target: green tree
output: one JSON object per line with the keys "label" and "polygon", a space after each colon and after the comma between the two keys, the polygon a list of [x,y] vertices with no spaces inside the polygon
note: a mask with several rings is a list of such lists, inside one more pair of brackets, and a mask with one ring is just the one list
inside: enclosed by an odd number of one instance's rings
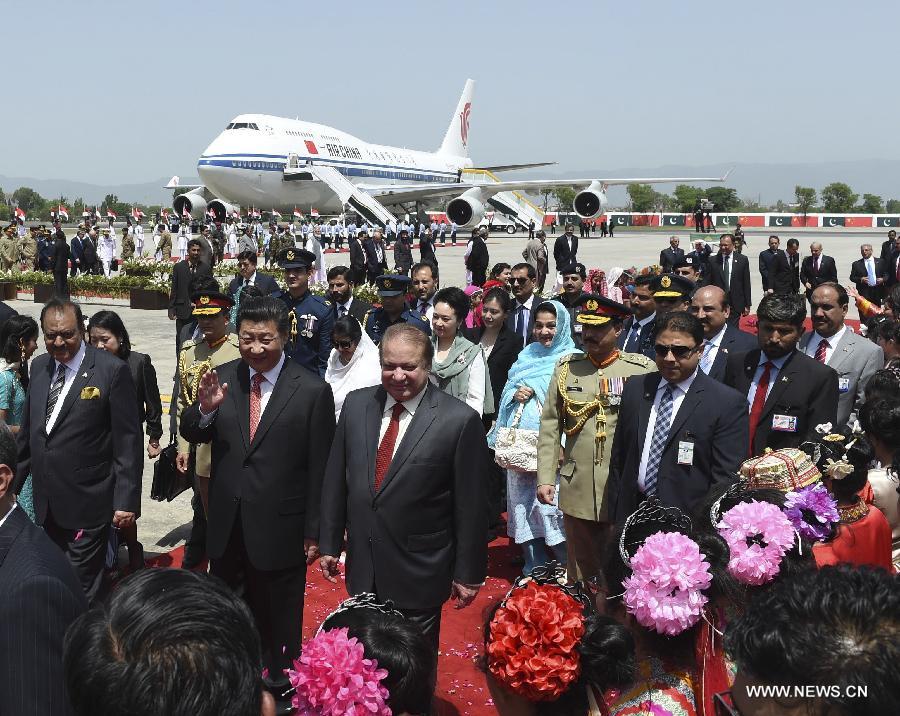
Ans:
{"label": "green tree", "polygon": [[715,211],[724,212],[729,212],[738,208],[740,204],[736,189],[726,187],[716,186],[706,190],[705,195],[708,200],[714,203],[714,207]]}
{"label": "green tree", "polygon": [[865,193],[864,192],[860,209],[862,213],[873,214],[877,214],[884,213],[884,209],[882,197],[877,195]]}
{"label": "green tree", "polygon": [[43,207],[44,203],[44,199],[34,190],[28,187],[20,187],[13,192],[12,199],[26,214],[39,212]]}
{"label": "green tree", "polygon": [[851,188],[846,183],[838,182],[834,182],[823,188],[821,192],[821,197],[825,212],[834,213],[851,212],[859,196],[852,192]]}
{"label": "green tree", "polygon": [[115,212],[115,205],[118,204],[118,196],[111,194],[107,194],[102,203],[102,207],[113,209]]}
{"label": "green tree", "polygon": [[889,199],[886,203],[886,212],[894,214],[900,213],[900,200],[896,199]]}
{"label": "green tree", "polygon": [[557,201],[558,209],[561,211],[571,211],[574,199],[577,193],[575,190],[569,187],[558,187],[553,190],[553,193]]}
{"label": "green tree", "polygon": [[810,210],[813,208],[817,200],[817,195],[814,188],[795,185],[795,200],[799,211],[805,219]]}
{"label": "green tree", "polygon": [[699,200],[704,194],[704,190],[698,187],[680,184],[676,186],[674,192],[675,205],[677,206],[678,210],[684,213],[690,213],[694,211]]}
{"label": "green tree", "polygon": [[4,204],[0,204],[0,221],[9,221],[11,218],[11,209],[7,204],[3,203]]}
{"label": "green tree", "polygon": [[554,195],[554,188],[544,187],[539,193],[542,198],[543,204],[543,211],[546,213],[549,209],[550,198]]}
{"label": "green tree", "polygon": [[644,212],[653,210],[656,205],[656,193],[650,185],[646,184],[641,184],[633,183],[627,185],[627,191],[631,202],[632,210],[636,212]]}

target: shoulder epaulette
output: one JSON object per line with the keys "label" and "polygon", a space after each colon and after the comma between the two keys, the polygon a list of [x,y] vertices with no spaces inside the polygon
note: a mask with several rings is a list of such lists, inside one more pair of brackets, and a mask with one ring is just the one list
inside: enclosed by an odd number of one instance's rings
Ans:
{"label": "shoulder epaulette", "polygon": [[655,362],[650,359],[646,356],[642,354],[621,352],[619,356],[621,360],[644,367],[656,366]]}
{"label": "shoulder epaulette", "polygon": [[580,352],[574,352],[561,357],[558,361],[557,365],[561,365],[577,360],[582,360],[587,358],[587,354]]}
{"label": "shoulder epaulette", "polygon": [[189,349],[194,348],[199,344],[202,339],[189,338],[182,343],[179,350],[182,351]]}

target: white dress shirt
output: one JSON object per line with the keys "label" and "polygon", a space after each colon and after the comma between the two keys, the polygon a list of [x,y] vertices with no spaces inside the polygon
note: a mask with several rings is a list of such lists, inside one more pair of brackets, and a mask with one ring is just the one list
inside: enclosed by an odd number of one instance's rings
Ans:
{"label": "white dress shirt", "polygon": [[[66,368],[64,383],[63,387],[46,426],[46,430],[48,434],[52,431],[66,397],[77,375],[86,352],[86,344],[82,341],[78,352],[71,360],[64,364]],[[60,363],[54,360],[53,374],[50,381],[51,388],[56,378]]]}
{"label": "white dress shirt", "polygon": [[256,270],[249,278],[243,280],[242,286],[251,286],[255,285],[257,274]]}
{"label": "white dress shirt", "polygon": [[350,314],[350,307],[353,303],[354,297],[351,295],[345,303],[337,303],[337,311],[338,317],[348,316],[352,314]]}
{"label": "white dress shirt", "polygon": [[648,420],[641,458],[638,471],[638,488],[643,493],[645,489],[646,470],[653,434],[655,430],[657,419],[657,415],[662,395],[666,387],[672,385],[672,409],[669,428],[677,415],[685,396],[697,375],[698,367],[691,376],[677,384],[671,384],[666,379],[661,379],[655,395],[654,400]]}
{"label": "white dress shirt", "polygon": [[[404,411],[399,415],[399,424],[397,437],[394,443],[394,450],[391,457],[395,454],[397,449],[400,445],[413,418],[415,413],[419,406],[427,389],[427,384],[417,395],[403,402]],[[392,413],[393,406],[398,402],[388,393],[380,425],[378,443],[380,444],[386,432],[389,425]]]}
{"label": "white dress shirt", "polygon": [[765,353],[761,350],[758,366],[755,372],[747,398],[748,402],[748,412],[752,407],[756,393],[758,384],[762,376],[765,362],[770,362],[774,365],[770,371],[769,380],[766,395],[767,399],[785,363],[792,354],[787,355],[777,359],[771,359],[767,357]]}
{"label": "white dress shirt", "polygon": [[[847,329],[846,323],[839,331],[832,336],[824,339],[829,343],[826,349],[825,362],[826,366],[830,361],[834,353],[836,346],[843,336]],[[806,347],[805,353],[809,356],[814,358],[819,345],[824,338],[814,331]]]}
{"label": "white dress shirt", "polygon": [[707,340],[706,342],[709,346],[708,353],[708,364],[711,369],[717,357],[718,352],[725,333],[727,329],[727,325],[726,323],[715,336]]}
{"label": "white dress shirt", "polygon": [[643,327],[649,323],[655,322],[656,315],[655,310],[653,313],[641,320],[639,320],[635,317],[628,335],[626,338],[625,345],[631,340],[633,334],[638,342],[637,352],[640,352],[640,335]]}
{"label": "white dress shirt", "polygon": [[[261,396],[260,409],[260,422],[275,386],[275,384],[285,363],[285,355],[283,352],[278,363],[271,369],[263,373],[263,379],[260,384],[260,392]],[[203,413],[201,408],[201,419],[199,425],[201,429],[205,428],[213,421],[217,414],[218,409],[209,413]],[[252,379],[256,372],[254,369],[248,366],[252,390]]]}

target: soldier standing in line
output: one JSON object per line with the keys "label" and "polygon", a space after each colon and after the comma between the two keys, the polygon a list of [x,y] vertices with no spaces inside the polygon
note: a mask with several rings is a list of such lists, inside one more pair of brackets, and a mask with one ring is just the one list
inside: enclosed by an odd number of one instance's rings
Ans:
{"label": "soldier standing in line", "polygon": [[559,474],[559,508],[563,512],[567,546],[568,578],[572,581],[602,577],[601,565],[611,527],[607,501],[607,485],[610,452],[617,421],[618,407],[625,381],[628,377],[654,372],[656,363],[642,355],[619,352],[616,342],[625,319],[631,315],[629,309],[613,300],[594,294],[586,294],[576,318],[581,325],[585,353],[572,354],[560,360],[551,379],[540,427],[538,442],[538,500],[544,504],[553,504]]}

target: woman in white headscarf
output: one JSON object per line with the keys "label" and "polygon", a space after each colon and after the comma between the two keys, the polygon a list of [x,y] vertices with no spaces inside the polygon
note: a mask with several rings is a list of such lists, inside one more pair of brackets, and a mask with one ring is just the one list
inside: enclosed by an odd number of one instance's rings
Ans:
{"label": "woman in white headscarf", "polygon": [[318,284],[327,284],[327,269],[322,244],[314,237],[311,234],[304,244],[305,249],[311,252],[315,255],[314,272],[311,278],[311,283]]}
{"label": "woman in white headscarf", "polygon": [[381,384],[381,369],[378,348],[361,328],[359,322],[353,317],[348,315],[336,320],[332,332],[332,349],[326,369],[325,379],[332,389],[334,400],[336,419],[339,419],[343,403],[348,393],[357,389]]}

